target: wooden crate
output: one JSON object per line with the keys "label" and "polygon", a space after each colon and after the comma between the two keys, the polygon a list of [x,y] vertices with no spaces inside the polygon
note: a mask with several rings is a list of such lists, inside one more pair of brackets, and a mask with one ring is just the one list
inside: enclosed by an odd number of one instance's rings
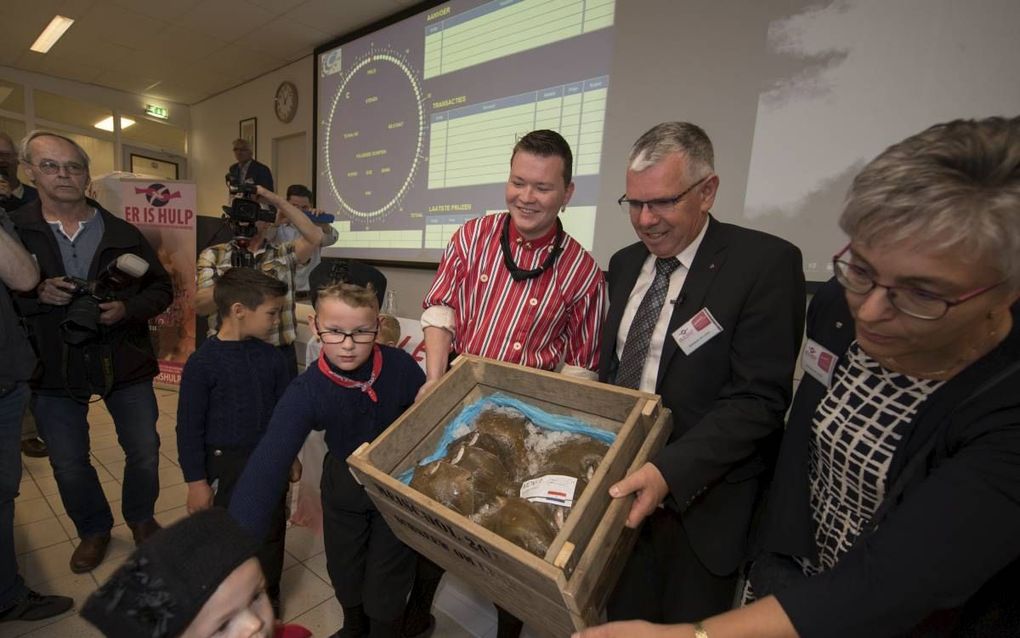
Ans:
{"label": "wooden crate", "polygon": [[[371,444],[363,444],[347,461],[394,532],[405,543],[474,586],[480,592],[521,619],[542,636],[561,637],[603,620],[605,603],[633,543],[634,534],[623,526],[633,498],[611,500],[608,487],[639,467],[664,445],[672,426],[670,413],[655,395],[471,356],[461,356],[430,393],[405,413]],[[551,413],[578,417],[597,427],[618,433],[616,438],[543,560],[395,479],[435,449],[446,425],[467,405],[497,392],[518,398]]]}

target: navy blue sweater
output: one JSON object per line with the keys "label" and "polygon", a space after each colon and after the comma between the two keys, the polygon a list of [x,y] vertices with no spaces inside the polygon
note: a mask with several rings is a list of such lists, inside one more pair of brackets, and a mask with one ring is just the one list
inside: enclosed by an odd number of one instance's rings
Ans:
{"label": "navy blue sweater", "polygon": [[[261,538],[265,535],[274,504],[278,502],[291,464],[311,430],[325,430],[325,441],[330,454],[344,460],[361,444],[372,440],[381,433],[411,405],[425,380],[424,372],[409,354],[398,348],[380,346],[383,356],[382,370],[373,385],[379,401],[373,402],[362,390],[341,387],[324,375],[314,363],[291,383],[274,411],[268,430],[249,460],[231,498],[229,511],[241,525]],[[348,373],[333,369],[349,378],[364,381],[370,377],[372,358],[356,370]]]}
{"label": "navy blue sweater", "polygon": [[183,371],[178,407],[177,434],[179,460],[186,482],[206,478],[205,461],[207,447],[240,448],[255,448],[265,432],[277,401],[283,394],[289,380],[286,360],[276,347],[261,340],[223,341],[214,336],[204,341],[188,360]]}

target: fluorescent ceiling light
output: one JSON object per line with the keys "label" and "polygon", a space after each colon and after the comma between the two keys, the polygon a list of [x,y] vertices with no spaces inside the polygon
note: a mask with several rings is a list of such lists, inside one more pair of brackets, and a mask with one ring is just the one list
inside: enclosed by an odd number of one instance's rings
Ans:
{"label": "fluorescent ceiling light", "polygon": [[[114,129],[114,123],[113,116],[108,116],[108,117],[94,124],[94,127],[103,130],[112,132]],[[120,121],[120,125],[122,130],[127,128],[135,124],[135,121],[129,118],[121,116]]]}
{"label": "fluorescent ceiling light", "polygon": [[48,52],[53,45],[58,41],[74,22],[74,20],[57,14],[36,40],[30,48],[33,51],[44,53]]}

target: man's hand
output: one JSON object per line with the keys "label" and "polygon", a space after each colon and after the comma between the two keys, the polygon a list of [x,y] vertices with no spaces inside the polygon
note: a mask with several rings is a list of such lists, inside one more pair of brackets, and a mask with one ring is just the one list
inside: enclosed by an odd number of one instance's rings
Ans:
{"label": "man's hand", "polygon": [[42,281],[37,288],[39,301],[46,304],[58,306],[67,305],[73,298],[71,292],[76,286],[72,283],[65,281],[63,277],[53,277]]}
{"label": "man's hand", "polygon": [[615,622],[586,629],[574,634],[570,638],[685,638],[694,636],[693,627],[689,625],[657,625],[643,621],[626,621],[624,622]]}
{"label": "man's hand", "polygon": [[300,461],[295,458],[290,469],[289,476],[289,482],[294,483],[298,482],[301,478],[303,471],[303,467]]}
{"label": "man's hand", "polygon": [[122,320],[126,314],[126,307],[124,303],[120,301],[111,301],[98,304],[101,311],[99,318],[99,323],[106,325],[113,325]]}
{"label": "man's hand", "polygon": [[609,491],[610,495],[614,498],[620,498],[632,494],[637,494],[628,516],[626,524],[628,528],[635,528],[659,506],[669,492],[669,488],[660,471],[651,463],[645,463],[642,467],[612,486]]}
{"label": "man's hand", "polygon": [[186,503],[187,510],[189,514],[193,514],[199,511],[211,508],[213,504],[214,495],[211,487],[205,479],[189,482]]}
{"label": "man's hand", "polygon": [[415,402],[419,401],[438,383],[439,379],[435,379],[431,380],[427,380],[420,388],[416,396]]}

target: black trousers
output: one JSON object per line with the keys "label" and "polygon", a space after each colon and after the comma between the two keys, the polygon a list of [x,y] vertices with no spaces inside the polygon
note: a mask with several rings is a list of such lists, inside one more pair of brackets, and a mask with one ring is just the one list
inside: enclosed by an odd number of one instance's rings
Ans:
{"label": "black trousers", "polygon": [[612,621],[638,619],[656,623],[688,623],[695,622],[730,609],[734,598],[738,574],[716,575],[704,566],[691,547],[689,540],[678,514],[659,508],[646,521],[641,529],[633,551],[607,604],[608,619]]}
{"label": "black trousers", "polygon": [[369,618],[387,623],[396,622],[401,619],[414,578],[416,554],[395,536],[361,486],[354,479],[345,461],[327,453],[324,461],[321,485],[324,537],[328,571],[338,601],[345,608],[362,605]]}
{"label": "black trousers", "polygon": [[[209,448],[206,457],[207,482],[219,481],[214,500],[214,506],[228,508],[231,496],[250,455],[252,449]],[[272,597],[278,597],[285,550],[285,537],[287,516],[286,488],[272,514],[268,534],[258,554],[259,559],[267,582],[267,590]]]}

